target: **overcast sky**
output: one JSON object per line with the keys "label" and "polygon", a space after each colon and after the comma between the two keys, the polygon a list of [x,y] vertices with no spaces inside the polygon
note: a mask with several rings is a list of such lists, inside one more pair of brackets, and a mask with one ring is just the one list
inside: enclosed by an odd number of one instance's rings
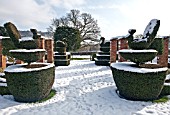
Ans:
{"label": "overcast sky", "polygon": [[151,19],[155,18],[160,19],[161,23],[158,33],[158,35],[165,36],[170,35],[170,13],[169,15],[170,9],[170,0],[0,0],[0,25],[3,26],[3,24],[9,21],[13,22],[19,30],[28,30],[31,28],[36,28],[37,30],[44,31],[50,26],[52,18],[59,18],[66,15],[72,9],[78,9],[82,13],[87,13],[91,14],[94,19],[96,19],[101,30],[101,35],[108,39],[117,36],[126,35],[129,29],[135,29],[137,30],[136,34],[142,34],[146,26]]}

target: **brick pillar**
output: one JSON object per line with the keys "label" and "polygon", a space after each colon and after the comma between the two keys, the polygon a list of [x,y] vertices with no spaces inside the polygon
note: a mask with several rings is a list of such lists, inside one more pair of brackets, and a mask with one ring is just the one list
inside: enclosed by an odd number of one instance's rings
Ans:
{"label": "brick pillar", "polygon": [[[128,49],[128,44],[127,39],[123,38],[121,38],[119,39],[120,45],[119,50],[126,49]],[[119,57],[119,62],[123,62],[126,61],[120,54]]]}
{"label": "brick pillar", "polygon": [[110,63],[116,62],[117,52],[117,39],[115,38],[116,39],[111,39],[110,46]]}
{"label": "brick pillar", "polygon": [[164,37],[163,40],[164,47],[163,50],[163,54],[158,56],[158,64],[164,67],[168,67],[168,49],[169,37]]}
{"label": "brick pillar", "polygon": [[54,45],[53,47],[54,43],[53,39],[46,39],[45,42],[45,48],[47,52],[47,63],[53,63],[54,61],[54,56],[53,58],[54,49],[53,51],[54,47]]}
{"label": "brick pillar", "polygon": [[[3,50],[2,44],[2,40],[3,38],[0,38],[0,67],[4,69],[6,68],[6,56],[3,56],[2,53],[2,48]],[[8,38],[6,38],[6,39],[7,39]],[[5,38],[4,38],[4,39],[5,39]]]}
{"label": "brick pillar", "polygon": [[[38,49],[45,49],[45,38],[38,38]],[[45,56],[41,59],[37,61],[39,62],[43,62],[44,64],[45,60]]]}

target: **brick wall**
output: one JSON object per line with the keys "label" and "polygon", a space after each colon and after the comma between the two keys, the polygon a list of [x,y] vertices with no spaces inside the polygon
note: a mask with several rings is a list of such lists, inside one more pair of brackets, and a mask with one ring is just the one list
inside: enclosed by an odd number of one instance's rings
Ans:
{"label": "brick wall", "polygon": [[157,63],[162,66],[164,67],[168,67],[168,49],[169,37],[164,37],[163,40],[164,38],[163,43],[164,45],[163,54],[158,56],[158,58]]}
{"label": "brick wall", "polygon": [[[123,38],[121,38],[120,40],[119,38],[120,45],[119,50],[126,49],[128,49],[128,43],[127,39]],[[120,54],[119,57],[119,62],[123,62],[126,61]]]}
{"label": "brick wall", "polygon": [[6,67],[6,56],[3,56],[2,53],[2,48],[3,50],[2,44],[2,40],[3,38],[1,36],[0,41],[0,68],[1,66],[4,70]]}
{"label": "brick wall", "polygon": [[53,39],[45,39],[45,48],[47,52],[47,63],[53,63],[54,61],[53,52],[54,54],[54,45],[53,47],[54,43]]}
{"label": "brick wall", "polygon": [[110,42],[110,63],[116,62],[117,52],[117,39],[112,39]]}

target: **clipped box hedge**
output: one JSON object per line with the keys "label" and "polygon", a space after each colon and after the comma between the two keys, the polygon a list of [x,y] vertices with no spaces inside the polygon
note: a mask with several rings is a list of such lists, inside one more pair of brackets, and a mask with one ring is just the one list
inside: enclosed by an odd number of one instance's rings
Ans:
{"label": "clipped box hedge", "polygon": [[28,71],[20,71],[16,72],[11,68],[16,68],[20,70],[20,69],[25,68],[24,65],[16,65],[10,66],[6,69],[5,70],[5,74],[7,82],[7,85],[9,90],[14,97],[15,100],[21,102],[35,102],[47,97],[51,90],[52,86],[54,82],[55,72],[55,67],[52,63],[53,66],[50,66],[47,68],[46,69],[42,67],[42,70],[40,66],[40,69],[33,68],[32,72],[30,68],[28,68]]}
{"label": "clipped box hedge", "polygon": [[110,47],[100,47],[100,51],[106,52],[110,52]]}
{"label": "clipped box hedge", "polygon": [[163,42],[163,38],[155,38],[151,45],[150,45],[148,49],[154,49],[158,51],[158,54],[156,55],[162,55],[164,47]]}
{"label": "clipped box hedge", "polygon": [[16,50],[11,50],[9,51],[14,58],[15,56],[15,58],[23,61],[27,63],[35,62],[40,59],[42,59],[45,54],[46,51],[43,49],[37,49],[33,50],[35,49],[30,50],[22,49],[18,49]]}
{"label": "clipped box hedge", "polygon": [[132,50],[126,49],[128,50],[120,50],[119,53],[124,59],[129,60],[132,62],[137,63],[142,63],[150,61],[154,59],[157,54],[157,51],[155,50]]}
{"label": "clipped box hedge", "polygon": [[0,86],[0,95],[11,95],[11,94],[7,86]]}
{"label": "clipped box hedge", "polygon": [[70,63],[70,59],[62,60],[56,60],[55,58],[54,62],[55,66],[68,66]]}
{"label": "clipped box hedge", "polygon": [[[129,70],[125,70],[115,67],[114,68],[114,64],[112,64],[111,69],[113,74],[113,78],[114,80],[120,95],[127,99],[132,100],[139,100],[143,101],[154,100],[158,98],[160,94],[163,87],[166,76],[166,67],[164,71],[150,72],[145,73],[143,72],[138,72],[130,71],[130,67],[132,69],[133,68],[135,69],[136,67],[131,67],[134,65],[124,65],[126,66],[130,66]],[[142,71],[144,69],[142,68],[138,68]]]}
{"label": "clipped box hedge", "polygon": [[34,40],[21,41],[19,42],[20,46],[20,48],[25,49],[37,49],[38,47],[38,40],[36,39],[32,39]]}
{"label": "clipped box hedge", "polygon": [[66,52],[66,47],[55,47],[55,51],[62,53]]}

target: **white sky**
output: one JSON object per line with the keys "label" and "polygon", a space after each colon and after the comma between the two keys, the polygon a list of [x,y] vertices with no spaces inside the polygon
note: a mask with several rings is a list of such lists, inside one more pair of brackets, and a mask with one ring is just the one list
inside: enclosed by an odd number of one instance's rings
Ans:
{"label": "white sky", "polygon": [[82,13],[90,13],[98,22],[99,26],[101,29],[101,35],[108,39],[117,36],[125,35],[128,33],[128,29],[133,29],[131,28],[137,29],[136,34],[142,34],[146,26],[151,19],[155,18],[160,19],[161,23],[158,33],[158,35],[165,36],[170,35],[170,17],[169,13],[170,9],[169,4],[170,6],[170,0],[0,0],[0,25],[3,26],[3,24],[9,21],[13,22],[19,30],[28,30],[31,28],[35,28],[41,31],[46,31],[46,28],[50,26],[52,18],[59,18],[66,15],[72,9],[78,9]]}

